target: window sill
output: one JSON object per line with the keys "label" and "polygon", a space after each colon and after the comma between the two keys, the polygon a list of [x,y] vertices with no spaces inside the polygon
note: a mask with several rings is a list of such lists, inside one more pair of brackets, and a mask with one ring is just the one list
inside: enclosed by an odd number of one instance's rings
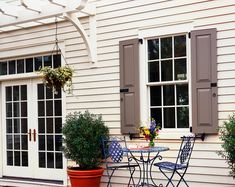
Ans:
{"label": "window sill", "polygon": [[173,129],[169,130],[161,130],[159,134],[159,139],[179,139],[183,136],[186,136],[193,135],[190,131],[189,129]]}

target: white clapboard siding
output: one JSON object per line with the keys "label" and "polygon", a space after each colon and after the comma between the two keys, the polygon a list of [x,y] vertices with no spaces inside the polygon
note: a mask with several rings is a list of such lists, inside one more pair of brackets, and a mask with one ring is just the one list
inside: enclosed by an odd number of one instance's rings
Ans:
{"label": "white clapboard siding", "polygon": [[[139,0],[91,0],[96,5],[97,33],[97,52],[98,62],[93,66],[88,61],[88,54],[83,40],[71,23],[65,21],[58,23],[58,40],[64,43],[65,56],[68,63],[75,68],[75,73],[73,81],[73,94],[66,97],[66,107],[67,113],[77,111],[83,112],[86,110],[96,114],[101,114],[106,124],[110,129],[110,135],[120,135],[120,106],[119,81],[120,77],[119,70],[119,41],[128,39],[137,38],[140,30],[147,28],[162,27],[180,22],[191,22],[194,29],[217,28],[218,76],[218,89],[219,125],[222,125],[231,113],[235,112],[235,5],[235,1],[221,0],[149,0],[145,1]],[[197,139],[191,162],[186,178],[191,187],[231,187],[235,185],[235,181],[228,175],[229,170],[226,163],[221,157],[217,155],[217,151],[221,149],[221,141],[217,135],[206,136],[204,143]],[[44,44],[53,43],[55,36],[55,24],[47,24],[47,25],[35,27],[9,32],[0,33],[0,54],[3,52],[9,54],[9,58],[18,54],[14,52],[28,46],[36,45],[43,47]],[[162,146],[168,146],[171,150],[162,154],[165,160],[175,161],[180,143],[179,139],[172,139],[169,134],[168,139],[160,139],[156,140],[157,145]],[[122,170],[117,172],[113,178],[113,186],[116,187],[126,186],[128,179],[128,171]],[[87,33],[91,32],[89,29],[89,19],[84,17],[81,21]],[[158,182],[166,183],[161,174],[156,169],[154,176]],[[131,140],[127,144],[146,144],[145,140]],[[106,186],[107,178],[104,174],[101,187]],[[137,180],[138,170],[135,176]]]}

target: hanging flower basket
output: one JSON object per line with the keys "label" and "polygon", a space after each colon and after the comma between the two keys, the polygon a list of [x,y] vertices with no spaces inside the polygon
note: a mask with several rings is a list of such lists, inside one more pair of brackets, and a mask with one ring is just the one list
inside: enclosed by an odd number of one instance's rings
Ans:
{"label": "hanging flower basket", "polygon": [[43,84],[50,88],[55,92],[57,90],[62,88],[64,92],[66,92],[71,93],[72,89],[72,78],[74,71],[71,67],[67,66],[63,66],[63,67],[54,68],[48,67],[44,67],[39,70],[39,71],[42,75]]}

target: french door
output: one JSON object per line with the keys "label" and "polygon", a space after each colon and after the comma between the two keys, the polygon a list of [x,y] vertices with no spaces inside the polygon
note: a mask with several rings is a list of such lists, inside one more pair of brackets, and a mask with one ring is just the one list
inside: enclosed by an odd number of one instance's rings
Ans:
{"label": "french door", "polygon": [[2,120],[3,164],[3,176],[8,176],[43,179],[56,180],[62,180],[66,178],[65,167],[66,162],[61,151],[62,143],[62,102],[61,91],[59,90],[56,94],[46,87],[38,80],[6,82],[2,83]]}

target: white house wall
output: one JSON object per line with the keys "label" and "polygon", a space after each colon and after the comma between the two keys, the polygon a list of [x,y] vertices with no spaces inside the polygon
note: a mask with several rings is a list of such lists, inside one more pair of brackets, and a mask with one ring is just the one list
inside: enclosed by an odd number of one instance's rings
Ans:
{"label": "white house wall", "polygon": [[[171,24],[177,22],[192,21],[194,29],[217,28],[218,76],[218,94],[219,124],[222,124],[224,120],[228,119],[228,115],[235,111],[235,54],[234,50],[235,46],[235,1],[227,0],[126,0],[93,0],[97,8],[97,47],[98,61],[93,67],[88,61],[88,55],[83,41],[79,34],[71,24],[67,22],[61,22],[58,29],[59,37],[59,41],[65,45],[65,54],[67,62],[75,68],[74,84],[73,95],[68,95],[66,101],[66,106],[67,112],[80,111],[88,110],[97,114],[102,114],[105,123],[109,126],[111,134],[116,135],[120,135],[120,116],[119,73],[119,41],[138,37],[140,29],[144,29],[149,27],[153,28],[158,25]],[[231,187],[235,185],[235,181],[227,175],[229,171],[224,160],[219,157],[215,152],[221,149],[221,143],[218,136],[207,136],[204,142],[197,140],[191,162],[186,178],[189,182],[191,187]],[[55,36],[55,25],[52,24],[43,26],[3,33],[0,34],[0,59],[7,54],[12,54],[7,57],[18,57],[22,48],[26,48],[36,44],[42,48],[49,43],[53,43]],[[179,140],[173,139],[161,139],[157,140],[157,145],[169,146],[171,150],[163,154],[164,159],[173,161],[177,155],[177,150],[179,146]],[[114,186],[124,186],[128,180],[126,171],[118,171],[113,178]],[[89,24],[88,19],[82,19],[81,22],[89,34]],[[156,170],[155,174],[156,180],[160,181],[163,177]],[[102,177],[102,186],[106,185],[107,177]],[[28,54],[34,53],[29,50]]]}

